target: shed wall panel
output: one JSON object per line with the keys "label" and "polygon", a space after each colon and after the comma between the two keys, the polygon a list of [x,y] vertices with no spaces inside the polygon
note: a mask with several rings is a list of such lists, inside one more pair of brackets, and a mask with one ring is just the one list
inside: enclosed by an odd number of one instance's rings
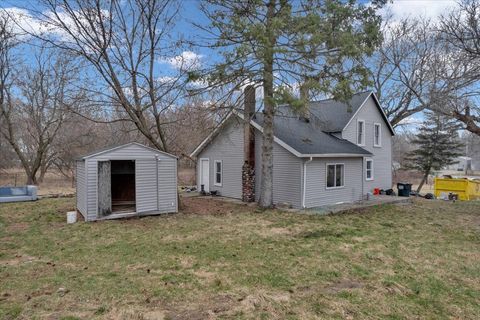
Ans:
{"label": "shed wall panel", "polygon": [[97,208],[98,208],[97,204],[98,200],[97,195],[97,191],[98,169],[97,162],[94,158],[85,160],[86,164],[87,176],[87,185],[86,183],[87,189],[87,221],[91,221],[97,219]]}
{"label": "shed wall panel", "polygon": [[157,166],[157,161],[154,157],[153,159],[139,159],[135,161],[135,172],[136,206],[136,212],[139,213],[151,211],[158,210],[157,187],[157,172],[156,174]]}
{"label": "shed wall panel", "polygon": [[169,212],[176,212],[178,207],[177,174],[177,163],[176,159],[170,159],[158,162],[158,211],[166,213]]}
{"label": "shed wall panel", "polygon": [[86,209],[86,204],[87,200],[86,195],[86,178],[85,161],[76,161],[76,204],[77,210],[81,212],[84,217],[85,217],[87,212]]}

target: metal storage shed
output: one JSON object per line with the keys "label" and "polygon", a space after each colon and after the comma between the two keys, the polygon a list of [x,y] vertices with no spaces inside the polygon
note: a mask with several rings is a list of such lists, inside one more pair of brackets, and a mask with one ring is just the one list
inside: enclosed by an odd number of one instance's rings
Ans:
{"label": "metal storage shed", "polygon": [[136,143],[130,143],[108,148],[94,152],[76,160],[76,209],[82,214],[86,221],[90,221],[134,216],[178,212],[177,193],[177,158],[170,154]]}

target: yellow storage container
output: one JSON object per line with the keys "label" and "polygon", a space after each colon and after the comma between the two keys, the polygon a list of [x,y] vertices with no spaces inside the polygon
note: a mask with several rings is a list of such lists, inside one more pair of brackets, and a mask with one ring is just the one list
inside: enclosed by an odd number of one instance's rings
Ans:
{"label": "yellow storage container", "polygon": [[475,180],[471,180],[464,178],[435,178],[434,183],[434,193],[437,198],[443,195],[443,194],[448,196],[449,193],[453,193],[458,194],[459,200],[473,200],[480,199],[480,181]]}

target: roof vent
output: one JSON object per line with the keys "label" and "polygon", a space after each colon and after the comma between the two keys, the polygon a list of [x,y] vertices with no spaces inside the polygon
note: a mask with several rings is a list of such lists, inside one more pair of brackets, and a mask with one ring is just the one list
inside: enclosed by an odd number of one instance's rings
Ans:
{"label": "roof vent", "polygon": [[305,123],[309,123],[310,122],[310,118],[303,115],[299,117],[299,120],[305,122]]}
{"label": "roof vent", "polygon": [[302,142],[309,144],[312,144],[312,140],[311,140],[308,138],[302,138]]}

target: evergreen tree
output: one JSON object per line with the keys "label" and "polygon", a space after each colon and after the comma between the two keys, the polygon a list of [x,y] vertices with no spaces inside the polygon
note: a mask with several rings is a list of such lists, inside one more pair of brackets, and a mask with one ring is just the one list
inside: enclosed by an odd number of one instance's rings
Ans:
{"label": "evergreen tree", "polygon": [[419,193],[432,170],[440,170],[444,167],[455,163],[454,159],[462,154],[461,151],[462,144],[459,138],[458,130],[459,126],[455,121],[439,114],[430,111],[426,113],[426,118],[418,132],[418,135],[410,141],[417,147],[414,151],[409,152],[406,159],[408,168],[420,171],[423,174],[422,179],[417,189],[417,193]]}
{"label": "evergreen tree", "polygon": [[373,0],[368,5],[352,0],[251,0],[247,1],[229,0],[206,0],[201,3],[201,9],[209,20],[210,26],[198,26],[211,35],[210,47],[220,54],[222,59],[208,71],[209,86],[231,84],[237,88],[246,82],[262,88],[264,93],[263,104],[264,121],[263,126],[261,190],[259,204],[263,207],[270,207],[273,203],[273,121],[276,105],[287,103],[297,108],[305,108],[305,101],[292,93],[296,84],[304,84],[303,89],[310,89],[314,92],[328,94],[340,100],[347,101],[355,91],[364,88],[369,84],[368,71],[363,62],[364,55],[371,55],[382,39],[379,30],[381,19],[375,10],[387,0]]}

